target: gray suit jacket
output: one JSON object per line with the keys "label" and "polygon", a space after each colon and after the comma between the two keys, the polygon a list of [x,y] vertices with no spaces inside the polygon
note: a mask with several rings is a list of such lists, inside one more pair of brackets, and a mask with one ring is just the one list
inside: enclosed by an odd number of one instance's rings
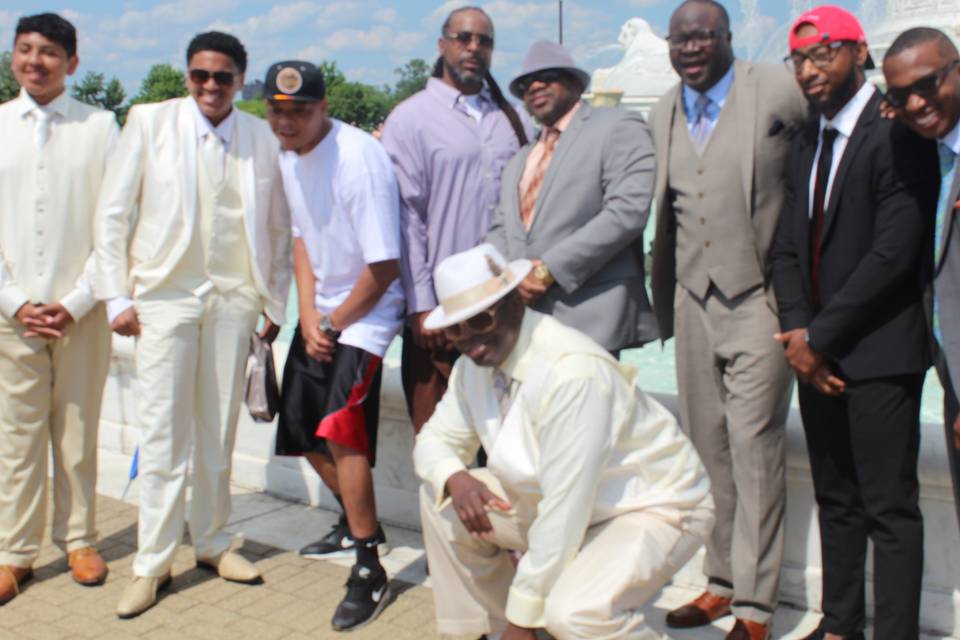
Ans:
{"label": "gray suit jacket", "polygon": [[[938,306],[939,324],[943,339],[941,347],[942,355],[946,365],[954,397],[960,398],[960,222],[955,215],[948,215],[945,222],[946,226],[941,239],[942,247],[939,261],[934,266],[934,286]],[[949,204],[956,203],[960,197],[960,169],[954,176],[948,199]]]}
{"label": "gray suit jacket", "polygon": [[[783,202],[783,174],[785,158],[793,135],[801,129],[807,117],[807,104],[795,81],[783,67],[750,63],[737,60],[735,64],[733,88],[737,93],[736,121],[739,145],[729,150],[731,161],[739,161],[743,182],[730,188],[743,190],[754,234],[753,240],[771,306],[775,311],[775,303],[770,286],[770,273],[767,259]],[[674,323],[674,296],[676,284],[676,222],[668,191],[668,174],[671,139],[675,118],[684,117],[681,84],[677,84],[660,99],[651,112],[651,123],[657,155],[657,171],[655,193],[657,216],[651,277],[654,309],[662,340],[673,337]]]}
{"label": "gray suit jacket", "polygon": [[640,114],[616,109],[595,108],[584,101],[558,142],[537,200],[534,221],[528,234],[520,222],[518,186],[533,143],[521,149],[503,170],[500,202],[486,238],[510,259],[541,258],[557,281],[533,307],[587,334],[609,351],[640,345],[658,337],[645,288],[641,236],[649,214],[653,186],[655,157],[649,129]]}

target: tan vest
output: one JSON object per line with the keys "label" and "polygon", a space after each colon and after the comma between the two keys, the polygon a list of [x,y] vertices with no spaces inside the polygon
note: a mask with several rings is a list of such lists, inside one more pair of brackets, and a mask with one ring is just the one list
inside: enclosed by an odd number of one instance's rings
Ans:
{"label": "tan vest", "polygon": [[246,236],[239,166],[234,153],[226,153],[224,179],[220,185],[213,185],[201,156],[197,162],[197,220],[194,225],[189,246],[170,276],[172,286],[192,292],[202,288],[208,280],[219,292],[227,292],[241,288],[252,296],[257,297]]}
{"label": "tan vest", "polygon": [[676,273],[678,282],[696,296],[704,299],[712,282],[728,299],[763,283],[762,271],[757,258],[753,232],[742,187],[741,163],[737,161],[734,151],[738,144],[735,114],[735,92],[731,88],[719,118],[702,155],[698,154],[691,142],[683,109],[679,108],[673,125],[668,173],[668,193],[672,199],[677,227]]}

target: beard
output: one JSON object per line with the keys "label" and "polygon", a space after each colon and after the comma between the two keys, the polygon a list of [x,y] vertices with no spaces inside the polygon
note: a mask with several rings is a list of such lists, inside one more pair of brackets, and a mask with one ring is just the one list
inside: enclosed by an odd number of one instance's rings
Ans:
{"label": "beard", "polygon": [[486,67],[482,65],[482,74],[471,70],[465,70],[457,65],[451,64],[444,56],[443,64],[447,74],[451,77],[458,86],[469,87],[478,87],[482,84],[487,71]]}

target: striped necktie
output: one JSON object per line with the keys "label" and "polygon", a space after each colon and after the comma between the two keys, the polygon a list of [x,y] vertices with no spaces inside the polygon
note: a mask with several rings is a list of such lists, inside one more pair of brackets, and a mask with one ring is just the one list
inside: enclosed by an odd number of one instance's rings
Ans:
{"label": "striped necktie", "polygon": [[511,391],[512,379],[499,369],[495,369],[493,378],[495,395],[497,399],[501,423],[504,420],[509,411],[512,402]]}
{"label": "striped necktie", "polygon": [[525,230],[529,232],[532,224],[537,199],[561,132],[557,128],[545,126],[542,131],[544,150],[535,167],[532,177],[526,190],[522,195],[520,206],[520,217]]}
{"label": "striped necktie", "polygon": [[[941,258],[943,249],[942,245],[944,234],[949,223],[949,215],[953,210],[953,203],[949,202],[949,198],[955,172],[957,155],[951,148],[941,141],[938,145],[938,150],[940,169],[940,189],[936,213],[934,247],[934,266],[938,266]],[[943,344],[943,339],[939,322],[939,302],[934,289],[933,310],[933,333],[938,343]]]}
{"label": "striped necktie", "polygon": [[697,97],[694,106],[694,114],[693,124],[689,131],[691,141],[698,153],[702,154],[712,132],[713,127],[709,115],[710,106],[714,103],[707,95],[702,94]]}

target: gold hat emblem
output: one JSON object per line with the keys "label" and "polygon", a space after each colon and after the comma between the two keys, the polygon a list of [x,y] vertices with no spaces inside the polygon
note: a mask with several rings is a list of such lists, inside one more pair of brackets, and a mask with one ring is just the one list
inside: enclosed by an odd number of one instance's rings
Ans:
{"label": "gold hat emblem", "polygon": [[286,67],[277,74],[276,81],[277,88],[282,92],[289,95],[297,93],[303,86],[303,78],[300,72],[295,67]]}

